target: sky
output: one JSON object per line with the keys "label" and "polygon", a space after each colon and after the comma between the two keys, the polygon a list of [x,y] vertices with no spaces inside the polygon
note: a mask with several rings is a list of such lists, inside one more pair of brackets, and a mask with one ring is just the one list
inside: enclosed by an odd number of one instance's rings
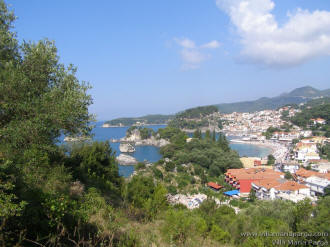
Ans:
{"label": "sky", "polygon": [[89,92],[92,96],[94,102],[89,111],[96,115],[98,120],[107,120],[119,117],[132,117],[150,114],[172,114],[191,107],[256,99],[262,97],[272,97],[299,87],[309,85],[319,89],[330,89],[330,0],[158,0],[99,0],[95,1],[79,0],[28,0],[5,0],[18,18],[15,23],[15,30],[20,41],[36,41],[46,38],[55,41],[61,61],[65,65],[73,64],[78,68],[77,77],[82,81],[88,81],[93,88]]}

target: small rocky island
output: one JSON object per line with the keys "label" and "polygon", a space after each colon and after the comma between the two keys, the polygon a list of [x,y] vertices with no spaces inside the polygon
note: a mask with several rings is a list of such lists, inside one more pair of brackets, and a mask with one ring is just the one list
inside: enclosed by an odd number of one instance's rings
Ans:
{"label": "small rocky island", "polygon": [[160,137],[159,133],[154,132],[151,128],[144,128],[133,126],[127,130],[126,136],[120,139],[113,139],[109,142],[115,142],[120,143],[119,149],[121,153],[116,159],[120,165],[134,165],[138,163],[136,159],[128,154],[135,152],[135,146],[149,146],[162,147],[170,143],[169,141]]}
{"label": "small rocky island", "polygon": [[[151,129],[146,128],[140,129],[136,127],[131,127],[127,132],[125,137],[124,137],[120,139],[111,139],[110,142],[120,142],[123,150],[133,150],[126,144],[128,144],[134,148],[133,145],[138,146],[151,146],[162,147],[169,144],[170,143],[168,140],[160,138],[159,134],[151,134]],[[125,151],[120,151],[123,152]],[[129,152],[131,151],[126,151]]]}
{"label": "small rocky island", "polygon": [[134,165],[138,163],[138,161],[133,157],[129,155],[125,154],[120,154],[117,158],[116,156],[116,161],[121,165]]}
{"label": "small rocky island", "polygon": [[125,153],[131,153],[135,152],[135,149],[133,145],[129,143],[120,143],[120,144],[119,148],[120,152]]}

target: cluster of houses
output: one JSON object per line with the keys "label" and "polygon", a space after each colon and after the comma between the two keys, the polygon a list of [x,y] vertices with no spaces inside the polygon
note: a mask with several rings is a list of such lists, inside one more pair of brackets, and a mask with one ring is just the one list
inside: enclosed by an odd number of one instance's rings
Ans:
{"label": "cluster of houses", "polygon": [[297,202],[306,198],[316,201],[318,196],[325,194],[325,188],[330,185],[330,174],[328,170],[324,173],[299,168],[293,175],[293,180],[289,180],[285,179],[285,173],[271,169],[257,168],[243,168],[239,169],[229,169],[225,174],[225,181],[239,191],[239,197],[247,197],[253,189],[258,199],[271,200],[277,199],[286,200]]}
{"label": "cluster of houses", "polygon": [[301,110],[287,107],[284,107],[277,110],[267,110],[259,111],[251,113],[240,113],[234,112],[230,114],[223,114],[221,118],[224,120],[223,129],[226,132],[232,133],[237,135],[242,134],[251,134],[253,133],[261,137],[262,132],[264,132],[270,127],[276,127],[278,128],[287,122],[281,119],[282,113],[283,111],[287,111],[289,117],[295,116],[294,115]]}
{"label": "cluster of houses", "polygon": [[328,138],[321,136],[315,136],[317,137],[313,137],[300,140],[300,142],[296,143],[296,144],[293,150],[294,151],[294,155],[292,158],[297,161],[300,162],[304,162],[302,163],[309,162],[315,160],[320,160],[320,157],[318,151],[318,145],[323,145],[327,143],[330,143],[330,138]]}

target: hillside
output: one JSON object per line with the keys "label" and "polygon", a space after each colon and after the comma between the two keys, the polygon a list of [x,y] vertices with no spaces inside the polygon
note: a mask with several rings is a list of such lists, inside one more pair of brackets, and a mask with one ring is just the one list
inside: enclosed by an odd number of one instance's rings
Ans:
{"label": "hillside", "polygon": [[107,124],[113,125],[117,125],[130,126],[135,124],[138,122],[145,124],[165,124],[175,116],[171,115],[161,115],[158,114],[154,115],[148,115],[140,117],[132,118],[119,118],[115,119],[105,122]]}
{"label": "hillside", "polygon": [[[220,113],[245,112],[252,112],[264,110],[269,109],[276,109],[285,105],[305,103],[305,102],[322,97],[330,97],[330,89],[323,90],[319,90],[309,86],[304,86],[306,87],[297,88],[288,93],[284,93],[278,96],[274,97],[263,97],[254,101],[247,101],[232,103],[225,103],[219,104],[212,106],[204,106],[192,108],[178,113],[175,115],[148,115],[140,117],[130,118],[119,118],[108,121],[105,123],[112,125],[117,125],[130,126],[136,124],[138,122],[145,124],[160,124],[167,123],[171,120],[181,118],[199,118],[211,114],[215,112],[214,108],[218,107]],[[201,125],[205,125],[204,123]]]}
{"label": "hillside", "polygon": [[330,96],[330,89],[323,90],[319,90],[309,86],[298,88],[293,90],[289,93],[285,93],[278,96],[269,98],[267,97],[263,97],[257,100],[253,101],[248,101],[233,103],[225,103],[216,105],[219,109],[221,113],[244,112],[251,112],[263,110],[268,109],[274,109],[278,108],[287,104],[297,104],[304,103],[312,99],[320,97],[326,97]]}

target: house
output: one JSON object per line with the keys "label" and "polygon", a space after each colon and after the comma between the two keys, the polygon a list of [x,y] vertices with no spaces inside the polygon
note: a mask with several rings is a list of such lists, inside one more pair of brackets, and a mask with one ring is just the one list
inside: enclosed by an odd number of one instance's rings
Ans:
{"label": "house", "polygon": [[317,119],[312,119],[310,120],[314,125],[319,124],[323,125],[326,124],[326,120],[321,118],[315,118]]}
{"label": "house", "polygon": [[254,160],[254,166],[261,166],[262,165],[261,160]]}
{"label": "house", "polygon": [[224,186],[218,185],[218,184],[213,182],[209,182],[207,185],[208,187],[216,191],[218,191]]}
{"label": "house", "polygon": [[324,190],[329,184],[330,186],[330,180],[325,177],[311,176],[312,177],[308,177],[305,181],[305,185],[309,187],[310,187],[311,193],[316,196],[318,195],[322,195],[324,194]]}
{"label": "house", "polygon": [[295,173],[294,178],[301,184],[303,184],[309,187],[311,191],[311,195],[320,195],[324,194],[324,190],[330,183],[330,173],[320,173],[315,171],[307,170],[303,168],[301,168]]}
{"label": "house", "polygon": [[329,162],[326,160],[310,160],[311,165],[312,169],[320,173],[330,173],[330,162]]}
{"label": "house", "polygon": [[293,131],[291,132],[274,132],[271,138],[273,140],[277,140],[281,141],[290,142],[294,139],[296,139],[300,137],[300,133],[299,132],[295,132]]}
{"label": "house", "polygon": [[310,188],[305,185],[300,184],[294,181],[290,181],[283,179],[274,179],[276,180],[271,180],[257,181],[252,183],[252,189],[256,190],[256,195],[258,199],[271,200],[277,199],[288,200],[295,202],[297,202],[306,198],[311,197]]}
{"label": "house", "polygon": [[302,137],[306,137],[304,138],[312,136],[312,131],[310,130],[301,130],[300,132],[300,136]]}
{"label": "house", "polygon": [[284,178],[284,174],[281,172],[275,171],[271,169],[257,168],[242,168],[240,169],[228,169],[226,173],[225,174],[225,181],[240,191],[240,195],[243,196],[247,196],[251,190],[251,186],[252,182],[264,180],[276,179],[280,178]]}
{"label": "house", "polygon": [[288,172],[292,174],[296,173],[296,171],[298,171],[300,167],[301,166],[297,163],[284,163],[283,165],[282,163],[280,167],[279,167],[281,171],[286,172]]}
{"label": "house", "polygon": [[295,153],[295,159],[299,161],[306,162],[309,160],[320,159],[318,152],[318,149],[316,143],[315,143],[300,142],[296,144],[294,155]]}

